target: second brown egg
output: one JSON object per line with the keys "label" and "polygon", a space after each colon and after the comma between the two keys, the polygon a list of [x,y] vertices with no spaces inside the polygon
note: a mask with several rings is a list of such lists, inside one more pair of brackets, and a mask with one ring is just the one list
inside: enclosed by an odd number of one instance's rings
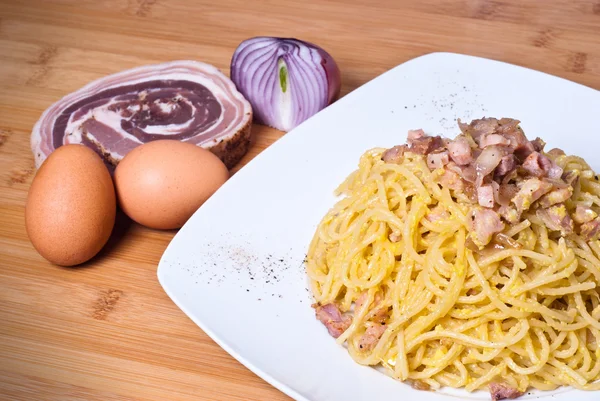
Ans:
{"label": "second brown egg", "polygon": [[219,158],[209,151],[195,145],[173,140],[157,140],[140,146],[129,152],[117,166],[114,177],[118,201],[123,211],[135,221],[147,227],[159,229],[169,229],[180,228],[203,203],[229,178],[229,172]]}

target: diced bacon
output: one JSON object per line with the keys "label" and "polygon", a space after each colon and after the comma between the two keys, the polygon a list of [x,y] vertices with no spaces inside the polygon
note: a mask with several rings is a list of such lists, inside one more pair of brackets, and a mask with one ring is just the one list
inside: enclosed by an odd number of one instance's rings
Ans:
{"label": "diced bacon", "polygon": [[480,135],[490,134],[494,132],[498,126],[498,120],[492,117],[483,118],[478,120],[474,120],[471,122],[471,126],[474,132]]}
{"label": "diced bacon", "polygon": [[359,348],[363,351],[369,351],[373,349],[380,339],[383,334],[387,328],[387,326],[380,324],[373,324],[368,327],[363,335],[359,341]]}
{"label": "diced bacon", "polygon": [[572,233],[574,229],[573,221],[568,213],[564,204],[555,205],[545,209],[538,209],[536,212],[537,217],[541,219],[546,226],[546,227],[553,231],[560,231],[564,235]]}
{"label": "diced bacon", "polygon": [[519,397],[523,395],[524,393],[505,384],[493,382],[489,384],[489,389],[491,396],[492,401],[497,401],[507,399],[514,399]]}
{"label": "diced bacon", "polygon": [[407,140],[410,141],[422,138],[426,136],[425,132],[421,129],[416,129],[418,130],[409,130],[407,136]]}
{"label": "diced bacon", "polygon": [[424,155],[431,153],[440,148],[444,147],[444,142],[440,136],[433,136],[435,137],[428,136],[425,136],[414,139],[408,139],[409,148],[412,153]]}
{"label": "diced bacon", "polygon": [[[549,178],[553,179],[557,179],[557,180],[561,178],[563,174],[563,169],[552,161],[549,167],[545,167],[546,171],[546,176]],[[551,159],[546,159],[549,160]]]}
{"label": "diced bacon", "polygon": [[502,178],[502,184],[508,184],[506,183],[516,182],[519,177],[517,168],[510,171]]}
{"label": "diced bacon", "polygon": [[535,151],[540,152],[542,152],[546,144],[547,143],[540,138],[538,137],[531,141],[531,143]]}
{"label": "diced bacon", "polygon": [[430,169],[436,169],[444,167],[450,161],[448,152],[446,151],[441,151],[443,152],[435,153],[431,153],[427,155],[427,164]]}
{"label": "diced bacon", "polygon": [[514,153],[515,155],[519,161],[523,161],[533,152],[535,152],[535,149],[532,143],[528,141],[525,141],[525,142],[518,145],[514,148]]}
{"label": "diced bacon", "polygon": [[[382,305],[383,297],[381,292],[377,292],[374,297],[372,304],[366,305],[366,307],[371,307],[370,311],[365,315],[365,320],[371,320],[377,323],[384,324],[389,317],[388,311],[389,307]],[[364,306],[368,296],[368,291],[364,291],[355,301],[355,312],[359,314]]]}
{"label": "diced bacon", "polygon": [[462,122],[460,118],[458,118],[457,121],[458,125],[460,129],[463,134],[470,135],[469,130],[470,128],[469,124],[465,123]]}
{"label": "diced bacon", "polygon": [[406,145],[399,145],[386,150],[382,155],[382,160],[387,163],[399,164],[402,162],[404,153],[408,148]]}
{"label": "diced bacon", "polygon": [[501,184],[498,189],[496,202],[501,206],[505,205],[509,205],[511,200],[516,194],[519,190],[515,184]]}
{"label": "diced bacon", "polygon": [[480,137],[479,144],[480,147],[483,148],[494,145],[510,145],[510,140],[499,134],[486,134],[488,135],[483,135]]}
{"label": "diced bacon", "polygon": [[460,119],[458,119],[458,123],[459,127],[463,133],[469,135],[477,142],[482,135],[491,134],[495,132],[499,125],[497,119],[493,118],[483,118],[474,120],[469,124],[462,123]]}
{"label": "diced bacon", "polygon": [[[516,149],[522,146],[527,146],[529,142],[524,134],[521,129],[519,129],[518,125],[508,124],[506,125],[501,125],[498,129],[498,133],[502,134],[506,138],[511,142],[510,146],[512,149]],[[530,147],[533,149],[533,146]]]}
{"label": "diced bacon", "polygon": [[451,158],[457,165],[461,166],[466,165],[473,162],[472,150],[468,139],[462,136],[459,136],[454,140],[448,143],[447,147]]}
{"label": "diced bacon", "polygon": [[460,178],[467,182],[471,183],[475,183],[477,179],[477,173],[474,165],[472,164],[461,166],[456,165],[452,160],[445,168],[453,171],[458,174]]}
{"label": "diced bacon", "polygon": [[520,121],[515,119],[509,118],[501,118],[498,122],[499,126],[497,129],[498,132],[505,134],[507,133],[511,133],[516,130],[519,131],[518,128],[519,123],[520,125]]}
{"label": "diced bacon", "polygon": [[595,212],[589,207],[578,205],[573,213],[572,217],[576,223],[581,224],[589,222],[598,217],[597,213]]}
{"label": "diced bacon", "polygon": [[516,168],[516,159],[513,154],[509,154],[502,157],[499,164],[495,170],[495,175],[501,177],[505,176],[507,174],[512,171]]}
{"label": "diced bacon", "polygon": [[352,320],[352,317],[348,315],[343,315],[336,304],[332,303],[327,303],[329,304],[315,306],[315,313],[318,320],[325,325],[330,335],[335,338],[339,337],[351,324]]}
{"label": "diced bacon", "polygon": [[549,192],[553,188],[552,184],[542,181],[537,178],[531,178],[524,181],[521,185],[521,187],[517,193],[513,198],[512,201],[515,205],[518,211],[522,212],[529,209],[533,202],[537,201],[542,196]]}
{"label": "diced bacon", "polygon": [[600,232],[600,218],[593,219],[594,220],[581,224],[580,229],[580,235],[587,241],[598,239]]}
{"label": "diced bacon", "polygon": [[478,188],[477,189],[478,204],[482,206],[488,208],[494,208],[494,190],[492,185],[488,184],[487,185],[483,185]]}
{"label": "diced bacon", "polygon": [[478,203],[477,191],[474,184],[465,181],[463,190],[464,194],[469,199],[471,203]]}
{"label": "diced bacon", "polygon": [[542,197],[539,201],[539,203],[542,207],[546,208],[553,205],[564,202],[572,196],[573,192],[573,188],[569,186],[569,187],[562,188],[553,190],[547,194]]}
{"label": "diced bacon", "polygon": [[[543,171],[545,176],[552,179],[560,179],[563,173],[563,169],[556,164],[556,163],[546,156],[538,153],[539,154],[538,158],[539,164]],[[538,152],[535,152],[530,155],[531,156]]]}
{"label": "diced bacon", "polygon": [[[389,314],[388,307],[384,306],[381,307],[372,309],[367,315],[367,320],[370,320],[381,324],[385,324],[385,323],[389,318]],[[377,295],[376,297],[376,303],[377,305],[380,301],[377,300]]]}
{"label": "diced bacon", "polygon": [[[457,121],[462,133],[452,140],[426,135],[423,130],[411,130],[408,134],[408,144],[386,150],[382,156],[384,162],[400,163],[405,152],[426,156],[426,163],[431,170],[444,170],[436,175],[440,186],[456,191],[453,195],[466,195],[469,202],[487,209],[491,214],[480,211],[472,214],[470,241],[480,247],[489,243],[491,235],[504,228],[504,222],[517,225],[524,211],[534,209],[549,228],[567,233],[574,231],[574,220],[580,225],[599,219],[593,210],[580,210],[565,214],[566,210],[565,202],[569,201],[578,185],[581,172],[577,170],[565,172],[554,160],[565,153],[557,147],[544,154],[546,143],[538,137],[529,142],[517,120],[506,118],[484,118],[474,120],[467,124]],[[595,235],[596,225],[590,224],[578,231]],[[428,220],[434,222],[446,217],[432,212],[427,215]],[[401,240],[401,232],[392,231],[389,235],[390,242]]]}
{"label": "diced bacon", "polygon": [[539,152],[535,152],[530,153],[528,157],[523,161],[522,168],[529,174],[535,177],[542,177],[545,175],[545,171],[542,165],[543,161],[542,160],[543,156]]}
{"label": "diced bacon", "polygon": [[502,222],[498,214],[492,210],[488,209],[476,209],[470,214],[469,228],[472,240],[474,244],[480,247],[487,245],[490,242],[493,235],[502,231],[505,226]]}
{"label": "diced bacon", "polygon": [[440,178],[440,184],[445,187],[458,191],[462,191],[464,188],[464,183],[459,174],[452,170],[446,168],[443,174]]}

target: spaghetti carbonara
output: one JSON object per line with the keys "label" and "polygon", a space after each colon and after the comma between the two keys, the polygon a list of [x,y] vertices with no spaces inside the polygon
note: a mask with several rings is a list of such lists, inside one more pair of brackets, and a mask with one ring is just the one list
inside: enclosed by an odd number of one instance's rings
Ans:
{"label": "spaghetti carbonara", "polygon": [[494,400],[517,397],[530,388],[549,390],[566,385],[585,390],[600,390],[600,217],[600,181],[584,160],[555,149],[545,152],[542,139],[528,140],[516,120],[487,118],[466,124],[459,123],[462,133],[453,140],[425,135],[421,130],[409,131],[407,144],[388,149],[369,149],[360,159],[359,166],[335,191],[344,197],[323,217],[308,250],[307,269],[316,303],[316,315],[340,344],[345,344],[353,360],[364,365],[381,365],[395,378],[421,389],[438,389],[444,385],[473,391],[488,388]]}

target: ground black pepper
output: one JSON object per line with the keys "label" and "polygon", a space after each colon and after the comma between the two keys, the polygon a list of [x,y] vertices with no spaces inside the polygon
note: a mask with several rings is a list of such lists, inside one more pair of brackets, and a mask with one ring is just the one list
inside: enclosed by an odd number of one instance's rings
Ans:
{"label": "ground black pepper", "polygon": [[[284,255],[278,254],[271,254],[261,255],[256,252],[252,241],[246,241],[247,246],[239,245],[230,245],[235,234],[223,234],[224,240],[219,243],[204,243],[205,249],[196,259],[196,263],[192,264],[173,262],[189,274],[195,284],[202,283],[208,285],[217,285],[225,281],[232,282],[239,282],[240,288],[248,293],[255,291],[264,292],[267,285],[273,286],[291,274],[299,274],[298,279],[305,279],[306,260],[307,254],[303,254],[301,263],[291,247]],[[283,298],[283,295],[273,291],[271,297]],[[259,302],[263,298],[257,298]]]}

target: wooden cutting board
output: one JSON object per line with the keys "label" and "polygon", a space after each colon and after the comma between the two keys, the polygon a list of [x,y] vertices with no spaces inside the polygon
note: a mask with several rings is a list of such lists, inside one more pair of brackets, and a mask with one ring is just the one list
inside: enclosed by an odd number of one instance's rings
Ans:
{"label": "wooden cutting board", "polygon": [[[401,0],[268,1],[122,0],[108,1],[86,0],[0,0],[0,400],[279,400],[290,399],[244,368],[213,342],[176,307],[160,288],[155,274],[159,258],[175,233],[145,229],[120,216],[113,237],[99,256],[80,268],[61,268],[49,264],[37,254],[27,239],[23,217],[25,197],[35,171],[28,140],[31,128],[45,108],[64,95],[97,78],[134,66],[178,59],[194,59],[213,64],[227,73],[232,53],[241,40],[258,35],[298,37],[321,45],[336,58],[343,74],[343,95],[396,65],[420,55],[436,51],[449,51],[487,57],[533,68],[600,89],[600,0],[522,0]],[[239,168],[283,135],[275,130],[255,125],[253,147]]]}

